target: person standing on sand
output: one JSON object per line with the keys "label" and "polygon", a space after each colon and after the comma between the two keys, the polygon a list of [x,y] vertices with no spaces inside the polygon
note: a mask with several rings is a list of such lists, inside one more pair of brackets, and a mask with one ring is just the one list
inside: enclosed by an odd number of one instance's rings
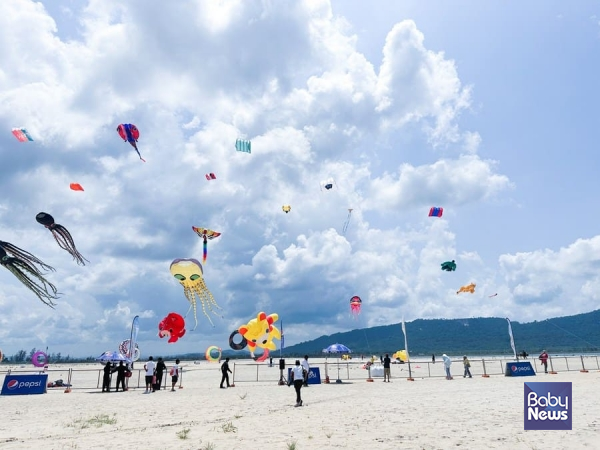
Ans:
{"label": "person standing on sand", "polygon": [[436,364],[435,363],[435,354],[432,354],[432,363]]}
{"label": "person standing on sand", "polygon": [[155,390],[160,390],[161,384],[162,386],[163,375],[167,368],[164,362],[162,357],[159,357],[156,366],[156,382],[155,387],[154,385]]}
{"label": "person standing on sand", "polygon": [[304,355],[304,359],[301,363],[303,369],[304,375],[304,381],[303,385],[304,387],[308,387],[308,379],[310,371],[310,367],[308,361],[308,355]]}
{"label": "person standing on sand", "polygon": [[153,379],[155,375],[155,369],[156,365],[154,361],[152,356],[149,356],[148,362],[144,365],[145,375],[145,379],[146,389],[144,393],[149,393],[154,392],[153,385]]}
{"label": "person standing on sand", "polygon": [[[296,402],[295,407],[302,406],[301,391],[304,381],[303,369],[301,365],[299,360],[295,360],[295,366],[291,370],[291,377],[290,381],[293,382],[296,394]],[[290,386],[290,384],[287,385]]]}
{"label": "person standing on sand", "polygon": [[102,392],[110,392],[111,377],[112,371],[112,366],[110,362],[106,362],[106,364],[103,370],[104,374],[103,377]]}
{"label": "person standing on sand", "polygon": [[226,358],[225,362],[223,363],[221,367],[222,375],[222,379],[220,385],[221,390],[222,389],[226,387],[222,386],[225,381],[227,385],[227,389],[229,386],[230,388],[229,377],[228,373],[232,373],[232,372],[229,368],[229,358]]}
{"label": "person standing on sand", "polygon": [[547,369],[548,363],[549,354],[545,351],[547,350],[543,350],[539,357],[539,359],[544,367],[545,373],[548,373]]}
{"label": "person standing on sand", "polygon": [[463,378],[464,378],[468,375],[469,378],[473,378],[472,377],[470,370],[470,362],[467,357],[466,355],[464,356],[463,357],[464,373]]}
{"label": "person standing on sand", "polygon": [[443,354],[442,358],[446,374],[446,378],[447,380],[451,380],[453,379],[451,375],[450,367],[452,363],[451,359],[445,354]]}
{"label": "person standing on sand", "polygon": [[123,361],[120,361],[118,366],[114,369],[113,368],[112,373],[117,372],[116,388],[116,392],[118,392],[119,388],[120,383],[121,384],[123,392],[127,390],[125,386],[125,380],[126,376],[125,375],[128,369],[129,368],[125,365],[124,365]]}
{"label": "person standing on sand", "polygon": [[175,386],[178,380],[179,376],[180,366],[179,367],[180,361],[181,360],[177,359],[176,359],[175,363],[172,367],[170,371],[172,387],[171,392],[175,391]]}
{"label": "person standing on sand", "polygon": [[391,372],[391,360],[389,356],[389,354],[386,354],[384,359],[383,360],[384,376],[384,380],[383,380],[385,383],[387,378],[387,382],[390,382]]}

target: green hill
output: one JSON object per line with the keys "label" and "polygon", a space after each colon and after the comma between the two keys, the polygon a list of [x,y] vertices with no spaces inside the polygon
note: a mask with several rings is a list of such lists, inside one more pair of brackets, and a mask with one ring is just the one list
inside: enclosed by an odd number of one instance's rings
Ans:
{"label": "green hill", "polygon": [[[512,355],[507,321],[503,318],[469,318],[467,319],[420,319],[405,323],[408,339],[408,345],[411,356],[425,355],[445,353],[478,355],[505,354]],[[511,322],[517,352],[524,350],[533,355],[545,349],[551,353],[580,352],[596,352],[600,350],[600,310],[588,313],[527,323]],[[342,343],[348,347],[356,354],[372,354],[391,353],[404,348],[404,337],[400,323],[322,336],[314,340],[286,347],[283,352],[283,356],[321,355],[323,349],[334,343]]]}

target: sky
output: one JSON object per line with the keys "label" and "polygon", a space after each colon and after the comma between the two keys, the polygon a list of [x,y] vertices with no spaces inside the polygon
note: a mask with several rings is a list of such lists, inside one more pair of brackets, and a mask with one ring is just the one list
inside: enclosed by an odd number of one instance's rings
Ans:
{"label": "sky", "polygon": [[[0,239],[31,253],[56,270],[44,276],[61,292],[54,309],[47,307],[8,270],[0,270],[0,348],[8,355],[33,348],[74,356],[98,355],[128,338],[133,317],[139,315],[141,356],[204,351],[211,344],[227,349],[229,334],[262,312],[279,314],[287,346],[337,332],[423,318],[505,317],[524,322],[597,310],[600,296],[600,237],[597,230],[598,155],[600,54],[600,4],[586,0],[567,5],[561,1],[376,1],[376,6],[357,0],[242,1],[184,0],[168,4],[157,0],[27,1],[0,1]],[[173,345],[158,337],[158,323],[171,311],[185,316],[189,306],[182,287],[169,271],[173,259],[194,258],[202,262],[203,243],[190,227],[205,227],[223,233],[209,243],[202,278],[220,308],[209,323],[198,300],[197,327],[192,312],[186,316],[187,334]],[[46,211],[70,232],[79,251],[90,262],[80,267],[34,216]],[[115,131],[120,123],[134,123],[140,131],[138,146],[145,163]],[[21,143],[10,132],[13,127],[25,127],[35,141]],[[349,299],[360,295],[363,309],[357,318],[350,313]],[[251,154],[235,151],[237,138],[252,140]],[[441,271],[441,262],[456,260],[456,272]],[[441,219],[427,216],[432,206],[445,208]],[[457,289],[475,282],[475,293],[456,294]],[[68,188],[73,181],[83,185],[83,193]],[[331,191],[321,187],[327,179],[335,180]]]}

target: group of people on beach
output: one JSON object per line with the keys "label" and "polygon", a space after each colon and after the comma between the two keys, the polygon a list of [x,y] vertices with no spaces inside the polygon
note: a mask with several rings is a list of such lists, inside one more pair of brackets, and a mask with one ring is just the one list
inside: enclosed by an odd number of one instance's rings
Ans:
{"label": "group of people on beach", "polygon": [[[126,379],[132,376],[132,367],[122,361],[117,365],[107,362],[103,370],[103,374],[102,392],[110,392],[113,373],[117,372],[116,388],[115,391],[118,392],[121,385],[123,392],[128,390]],[[161,356],[156,363],[151,355],[144,365],[145,381],[145,394],[153,392],[161,389],[164,373],[168,369]],[[170,373],[172,386],[171,391],[175,391],[175,386],[179,378],[180,368],[180,360],[176,359],[175,363],[171,368]]]}

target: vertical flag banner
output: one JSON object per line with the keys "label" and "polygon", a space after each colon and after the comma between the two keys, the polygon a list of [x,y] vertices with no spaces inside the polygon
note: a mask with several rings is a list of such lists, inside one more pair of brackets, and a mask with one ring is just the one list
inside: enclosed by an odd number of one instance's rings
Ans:
{"label": "vertical flag banner", "polygon": [[517,359],[517,355],[515,347],[512,329],[511,322],[507,317],[506,319],[508,323],[508,331],[509,333],[511,346],[514,354],[514,358]]}

